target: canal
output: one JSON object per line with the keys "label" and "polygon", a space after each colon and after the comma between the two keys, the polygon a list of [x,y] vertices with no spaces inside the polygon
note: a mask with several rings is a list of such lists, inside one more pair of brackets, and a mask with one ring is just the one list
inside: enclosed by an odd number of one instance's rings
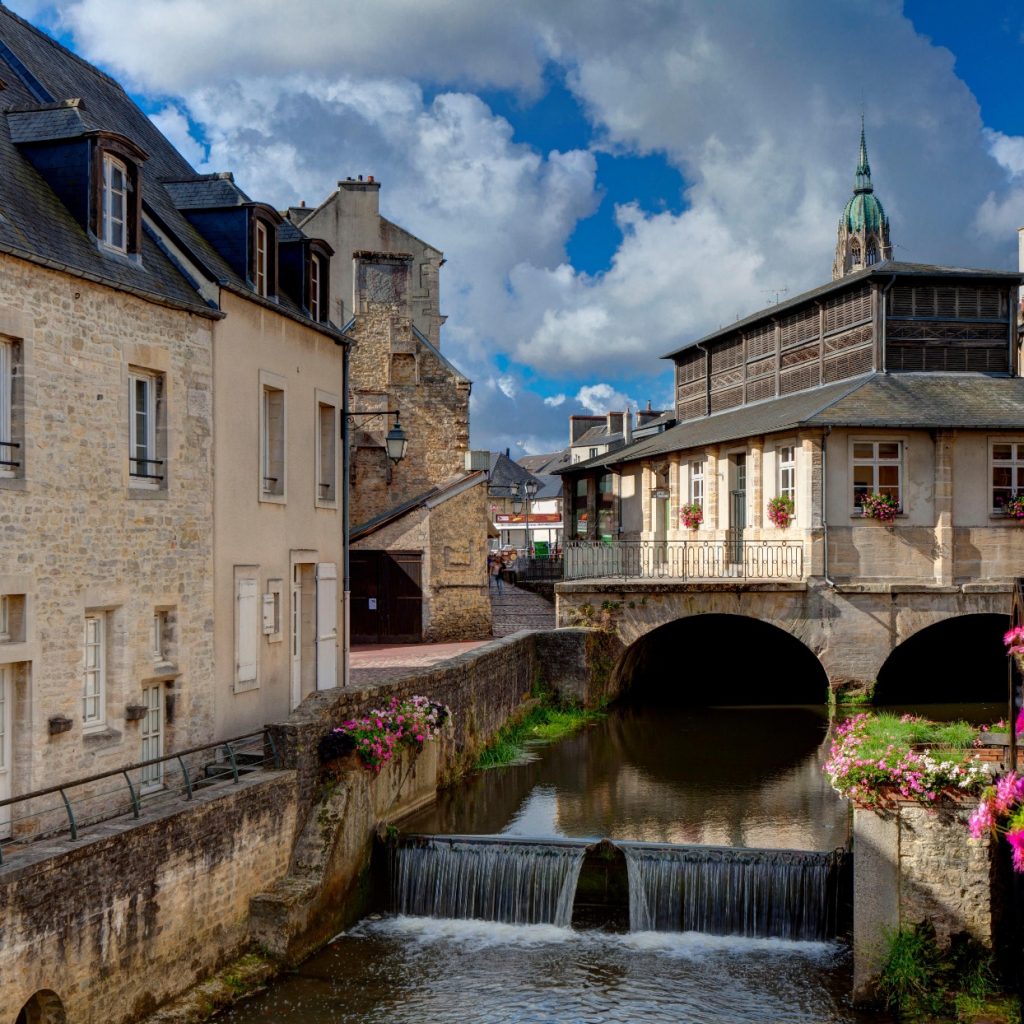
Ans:
{"label": "canal", "polygon": [[[525,1024],[529,1022],[692,1022],[696,1024],[881,1022],[888,1018],[849,1006],[851,955],[844,937],[820,941],[707,934],[694,931],[615,931],[422,916],[374,915],[355,926],[266,992],[229,1011],[223,1019],[236,1024],[356,1024],[460,1020],[461,1024]],[[826,750],[829,721],[825,708],[800,706],[695,708],[624,706],[563,742],[533,750],[523,762],[476,774],[442,795],[434,806],[401,823],[403,832],[559,840],[580,839],[828,851],[848,843],[848,808],[829,787],[820,769]],[[956,710],[978,720],[989,717],[989,709],[960,705]]]}

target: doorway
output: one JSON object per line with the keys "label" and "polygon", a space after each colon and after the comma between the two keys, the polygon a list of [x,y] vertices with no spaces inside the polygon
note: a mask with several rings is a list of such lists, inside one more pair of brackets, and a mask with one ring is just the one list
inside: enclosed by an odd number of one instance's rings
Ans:
{"label": "doorway", "polygon": [[292,572],[290,607],[290,701],[292,710],[310,693],[316,688],[316,562],[293,563]]}
{"label": "doorway", "polygon": [[[13,674],[10,666],[2,666],[0,670],[0,801],[12,797],[12,734]],[[11,807],[0,808],[0,838],[7,838],[11,832]]]}
{"label": "doorway", "polygon": [[744,560],[743,537],[747,522],[746,453],[737,453],[731,457],[732,487],[730,491],[730,519],[728,537],[729,560],[731,564],[742,566]]}
{"label": "doorway", "polygon": [[[146,710],[141,723],[141,743],[140,760],[144,761],[163,756],[162,684],[157,683],[143,688],[143,704]],[[146,793],[161,789],[163,785],[163,764],[155,764],[141,769],[140,780],[141,793]]]}
{"label": "doorway", "polygon": [[378,643],[417,643],[422,641],[422,552],[352,551],[350,557],[352,584],[351,613],[352,642],[357,644]]}

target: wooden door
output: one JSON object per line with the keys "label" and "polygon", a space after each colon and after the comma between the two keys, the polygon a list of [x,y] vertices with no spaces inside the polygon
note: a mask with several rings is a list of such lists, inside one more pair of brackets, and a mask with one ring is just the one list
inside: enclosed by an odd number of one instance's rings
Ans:
{"label": "wooden door", "polygon": [[422,552],[352,551],[350,557],[352,595],[351,612],[352,643],[414,643],[422,641]]}
{"label": "wooden door", "polygon": [[[143,703],[147,709],[141,724],[141,743],[140,760],[144,761],[163,756],[162,684],[157,683],[143,688]],[[155,764],[142,769],[140,781],[143,794],[163,787],[163,764]]]}

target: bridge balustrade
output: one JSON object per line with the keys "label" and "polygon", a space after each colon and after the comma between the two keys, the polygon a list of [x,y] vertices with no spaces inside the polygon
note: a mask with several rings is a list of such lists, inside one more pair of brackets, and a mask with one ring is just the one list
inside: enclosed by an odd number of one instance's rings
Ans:
{"label": "bridge balustrade", "polygon": [[774,579],[799,580],[804,578],[802,542],[796,541],[726,540],[649,540],[604,542],[600,541],[569,541],[564,548],[564,580],[607,578],[684,580],[769,580]]}

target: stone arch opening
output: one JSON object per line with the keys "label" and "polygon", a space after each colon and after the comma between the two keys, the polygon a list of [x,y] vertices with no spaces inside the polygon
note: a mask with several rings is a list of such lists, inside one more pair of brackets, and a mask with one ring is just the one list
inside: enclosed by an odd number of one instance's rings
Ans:
{"label": "stone arch opening", "polygon": [[14,1024],[67,1024],[67,1017],[62,1001],[56,993],[50,990],[40,990],[29,999],[19,1013]]}
{"label": "stone arch opening", "polygon": [[628,699],[642,699],[644,703],[709,706],[728,705],[827,704],[830,689],[827,674],[815,654],[795,637],[778,626],[748,616],[716,613],[689,616],[663,625],[635,641],[622,655],[615,671],[612,687]]}
{"label": "stone arch opening", "polygon": [[896,705],[1004,701],[1007,695],[1007,662],[1002,637],[1009,625],[1009,616],[989,613],[956,616],[938,622],[915,633],[893,650],[880,669],[873,695],[875,704]]}

